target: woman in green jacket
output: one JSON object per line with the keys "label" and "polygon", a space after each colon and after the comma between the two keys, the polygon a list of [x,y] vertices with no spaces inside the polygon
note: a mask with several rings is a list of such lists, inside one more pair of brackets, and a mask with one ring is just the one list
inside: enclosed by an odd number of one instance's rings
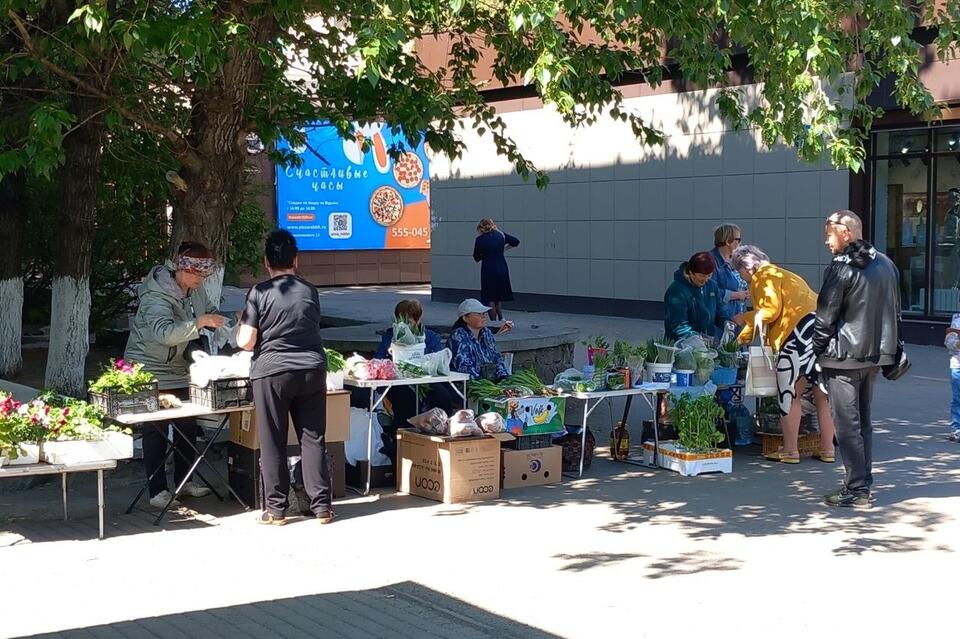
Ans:
{"label": "woman in green jacket", "polygon": [[[127,361],[139,363],[157,378],[161,390],[189,400],[189,363],[184,356],[189,343],[198,339],[202,328],[215,329],[223,325],[225,317],[214,313],[217,307],[210,302],[202,286],[204,280],[217,268],[212,253],[202,244],[184,241],[179,247],[176,262],[153,267],[138,289],[139,305],[133,322],[124,355]],[[165,433],[168,424],[145,425],[142,431],[143,459],[149,483],[150,505],[157,508],[164,508],[173,497],[168,489],[166,473],[162,466],[168,443]],[[174,439],[175,479],[177,484],[184,480],[196,456],[194,448],[198,425],[195,419],[177,420]],[[187,481],[180,494],[184,496],[201,497],[210,493],[210,489]]]}
{"label": "woman in green jacket", "polygon": [[695,334],[713,335],[716,328],[723,328],[725,322],[731,320],[727,315],[722,293],[712,277],[717,265],[709,252],[698,252],[680,266],[675,273],[674,280],[667,289],[664,298],[665,311],[664,326],[666,337],[675,340]]}

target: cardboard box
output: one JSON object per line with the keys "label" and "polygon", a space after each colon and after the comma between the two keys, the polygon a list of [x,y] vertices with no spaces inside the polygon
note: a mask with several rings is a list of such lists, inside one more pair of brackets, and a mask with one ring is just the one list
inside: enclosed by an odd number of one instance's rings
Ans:
{"label": "cardboard box", "polygon": [[[244,502],[253,509],[262,510],[264,506],[264,493],[260,470],[260,450],[248,448],[232,442],[228,446],[228,482]],[[346,462],[343,442],[330,442],[327,447],[328,466],[330,471],[332,496],[335,499],[343,498],[346,492],[345,479]],[[291,474],[291,485],[302,480],[295,468],[295,472]],[[291,446],[287,452],[290,457],[296,457],[300,452]],[[295,498],[291,497],[291,505]]]}
{"label": "cardboard box", "polygon": [[522,450],[501,449],[502,471],[502,479],[501,488],[506,489],[545,485],[560,482],[562,469],[562,446],[552,446],[545,448]]}
{"label": "cardboard box", "polygon": [[399,429],[397,433],[398,491],[448,503],[496,499],[499,495],[501,474],[500,459],[500,441],[491,437],[455,438],[423,435],[411,429]]}
{"label": "cardboard box", "polygon": [[[690,452],[683,449],[675,442],[660,442],[657,461],[660,466],[677,472],[684,476],[693,476],[711,472],[732,473],[732,451],[728,449],[722,449],[701,453]],[[652,442],[646,442],[642,445],[644,463],[653,464],[654,446]]]}
{"label": "cardboard box", "polygon": [[566,399],[561,397],[538,397],[484,399],[479,402],[479,413],[494,412],[501,414],[504,418],[508,432],[514,435],[527,435],[565,432],[564,424]]}
{"label": "cardboard box", "polygon": [[[326,442],[343,442],[349,439],[350,418],[349,403],[350,395],[348,391],[328,391],[327,398],[326,417],[327,421]],[[256,414],[255,410],[231,413],[229,425],[230,431],[230,441],[250,449],[259,449],[259,442],[257,433]],[[292,423],[288,428],[288,445],[293,446],[299,445]]]}

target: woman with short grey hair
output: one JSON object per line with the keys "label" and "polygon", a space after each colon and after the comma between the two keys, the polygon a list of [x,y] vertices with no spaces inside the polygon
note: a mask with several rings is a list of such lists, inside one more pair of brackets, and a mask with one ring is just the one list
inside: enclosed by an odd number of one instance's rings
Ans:
{"label": "woman with short grey hair", "polygon": [[733,252],[731,259],[731,265],[739,272],[742,268],[752,273],[756,271],[758,267],[765,263],[769,263],[771,261],[765,252],[753,245],[743,245]]}
{"label": "woman with short grey hair", "polygon": [[[714,228],[714,247],[710,252],[713,257],[717,267],[713,277],[722,295],[722,302],[727,316],[732,317],[744,311],[746,307],[745,302],[749,297],[747,286],[730,262],[732,254],[742,241],[742,232],[739,226],[729,223],[723,223]],[[720,337],[724,331],[721,327],[715,330],[716,337]]]}
{"label": "woman with short grey hair", "polygon": [[800,276],[772,264],[767,254],[755,246],[745,245],[734,251],[731,262],[743,279],[748,282],[754,310],[734,317],[735,322],[745,327],[739,336],[740,344],[750,343],[753,338],[755,325],[764,331],[767,345],[776,353],[776,378],[784,446],[769,458],[786,463],[799,464],[798,436],[801,417],[801,402],[795,400],[801,396],[809,384],[813,385],[820,429],[820,461],[834,463],[834,426],[827,397],[816,383],[815,357],[812,344],[817,296]]}

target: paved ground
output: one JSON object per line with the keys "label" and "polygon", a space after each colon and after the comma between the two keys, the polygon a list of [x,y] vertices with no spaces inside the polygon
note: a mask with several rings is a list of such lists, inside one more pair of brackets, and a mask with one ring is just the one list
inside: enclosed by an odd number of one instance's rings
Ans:
{"label": "paved ground", "polygon": [[[629,637],[694,636],[784,637],[942,634],[955,624],[956,589],[950,583],[960,568],[960,447],[945,440],[949,393],[943,353],[937,348],[911,347],[915,368],[901,382],[880,384],[874,406],[877,429],[875,462],[878,502],[870,512],[833,511],[820,505],[818,496],[838,485],[842,467],[808,460],[793,468],[764,461],[755,446],[737,450],[733,475],[686,478],[598,459],[583,479],[543,488],[509,491],[498,501],[448,506],[385,491],[368,498],[344,499],[337,507],[342,519],[325,528],[305,519],[281,528],[259,527],[235,507],[206,497],[157,528],[142,514],[122,515],[142,468],[134,462],[115,472],[108,486],[108,540],[96,541],[93,479],[84,477],[73,484],[72,522],[60,522],[57,484],[0,493],[0,637],[52,632],[67,637],[299,636],[348,637],[410,636],[423,637],[596,637],[618,632]],[[576,315],[511,313],[516,322],[565,322],[587,332],[643,339],[659,329],[655,323]],[[324,311],[378,319],[388,316],[398,292],[339,290],[324,292]],[[590,418],[601,440],[609,430],[609,414]],[[452,305],[427,305],[430,318],[452,311]]]}

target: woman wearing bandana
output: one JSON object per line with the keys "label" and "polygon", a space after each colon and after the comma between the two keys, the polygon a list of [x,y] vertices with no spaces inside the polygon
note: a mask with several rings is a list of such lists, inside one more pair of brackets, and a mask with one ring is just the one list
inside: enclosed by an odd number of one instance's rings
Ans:
{"label": "woman wearing bandana", "polygon": [[[189,364],[184,355],[189,343],[198,339],[202,328],[216,329],[223,325],[225,318],[214,313],[217,308],[207,297],[201,285],[217,266],[207,246],[193,242],[182,242],[178,250],[175,262],[155,266],[144,279],[138,291],[139,303],[124,355],[125,360],[141,364],[158,379],[160,390],[189,400]],[[165,470],[161,466],[167,449],[166,424],[144,426],[142,439],[144,464],[149,481],[148,487],[151,507],[164,508],[171,498]],[[195,419],[176,420],[177,428],[174,432],[175,460],[174,478],[177,485],[184,480],[196,456],[191,444],[195,443],[198,427]],[[208,489],[188,480],[179,496],[201,497],[211,493]]]}

